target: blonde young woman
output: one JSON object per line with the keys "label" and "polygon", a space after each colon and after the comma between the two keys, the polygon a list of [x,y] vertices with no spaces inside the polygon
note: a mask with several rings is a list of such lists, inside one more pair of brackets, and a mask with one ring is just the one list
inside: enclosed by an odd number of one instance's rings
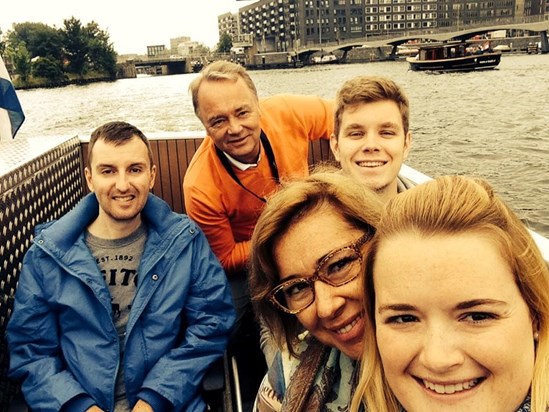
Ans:
{"label": "blonde young woman", "polygon": [[364,261],[383,206],[378,196],[356,180],[339,172],[323,172],[314,174],[303,180],[289,183],[270,199],[257,224],[252,238],[250,282],[250,290],[256,313],[268,326],[281,352],[277,354],[259,390],[254,411],[334,411],[347,410],[356,385],[358,372],[357,360],[362,352],[362,341],[364,334],[364,321],[361,285]]}
{"label": "blonde young woman", "polygon": [[439,178],[401,194],[388,203],[372,244],[367,263],[365,283],[365,339],[360,380],[352,406],[352,412],[361,408],[371,412],[404,411],[484,411],[505,412],[524,411],[545,412],[549,404],[549,327],[549,270],[535,243],[521,221],[484,181],[456,176]]}

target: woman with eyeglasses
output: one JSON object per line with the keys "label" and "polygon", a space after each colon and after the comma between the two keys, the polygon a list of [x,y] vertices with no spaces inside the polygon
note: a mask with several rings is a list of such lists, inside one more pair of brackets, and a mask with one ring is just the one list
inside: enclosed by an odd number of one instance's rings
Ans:
{"label": "woman with eyeglasses", "polygon": [[250,290],[256,314],[267,325],[280,349],[260,387],[255,406],[255,411],[339,411],[348,409],[357,379],[357,358],[361,355],[364,330],[364,324],[361,282],[363,263],[380,216],[382,204],[377,195],[352,178],[337,172],[324,171],[287,184],[269,200],[254,230],[251,252]]}
{"label": "woman with eyeglasses", "polygon": [[358,411],[360,406],[370,412],[479,411],[504,412],[547,412],[549,404],[549,269],[527,228],[485,181],[465,177],[445,176],[418,186],[397,196],[388,203],[371,246],[366,265],[365,291],[366,331],[360,381],[351,410]]}

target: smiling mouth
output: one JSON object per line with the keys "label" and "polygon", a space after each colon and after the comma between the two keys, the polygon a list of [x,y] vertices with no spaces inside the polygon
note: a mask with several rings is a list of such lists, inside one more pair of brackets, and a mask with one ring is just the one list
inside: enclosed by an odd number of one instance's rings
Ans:
{"label": "smiling mouth", "polygon": [[125,202],[130,201],[134,199],[134,196],[132,195],[129,195],[125,196],[116,196],[115,195],[114,200],[121,201]]}
{"label": "smiling mouth", "polygon": [[485,379],[483,378],[477,378],[462,382],[450,384],[444,384],[434,383],[423,379],[415,378],[422,383],[425,388],[438,394],[452,394],[467,391],[475,387]]}
{"label": "smiling mouth", "polygon": [[360,167],[364,167],[371,168],[380,167],[386,164],[388,162],[382,161],[360,161],[355,163]]}
{"label": "smiling mouth", "polygon": [[227,143],[232,144],[237,144],[242,142],[246,140],[247,138],[247,136],[243,136],[245,137],[241,137],[234,139],[231,140]]}
{"label": "smiling mouth", "polygon": [[336,333],[340,335],[343,334],[347,333],[352,330],[352,329],[358,322],[362,317],[362,315],[359,315],[350,322],[350,323],[343,327],[336,330]]}

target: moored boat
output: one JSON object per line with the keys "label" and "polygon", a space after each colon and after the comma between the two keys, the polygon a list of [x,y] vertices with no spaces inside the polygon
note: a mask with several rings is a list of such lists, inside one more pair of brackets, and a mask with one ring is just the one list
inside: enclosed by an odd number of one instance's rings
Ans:
{"label": "moored boat", "polygon": [[329,54],[325,55],[319,56],[314,56],[312,59],[313,64],[330,64],[339,63],[339,60],[337,56],[333,54]]}
{"label": "moored boat", "polygon": [[400,57],[413,57],[417,55],[419,51],[415,44],[413,45],[401,45],[397,46],[396,56]]}
{"label": "moored boat", "polygon": [[192,60],[194,61],[191,61],[191,67],[193,72],[197,73],[201,71],[204,65],[201,61],[196,60]]}
{"label": "moored boat", "polygon": [[443,43],[433,43],[420,45],[418,54],[414,57],[409,57],[405,60],[410,64],[410,69],[416,71],[439,71],[443,72],[458,71],[471,71],[478,70],[493,69],[500,63],[501,57],[501,52],[492,50],[488,44],[482,45],[476,43],[458,42],[447,42]]}

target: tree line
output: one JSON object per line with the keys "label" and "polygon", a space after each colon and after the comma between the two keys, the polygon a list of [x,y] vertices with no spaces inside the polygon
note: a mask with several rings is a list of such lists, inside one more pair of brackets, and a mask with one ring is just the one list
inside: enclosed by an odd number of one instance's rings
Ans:
{"label": "tree line", "polygon": [[35,86],[56,86],[65,84],[71,81],[76,81],[91,78],[115,79],[117,55],[109,38],[109,33],[101,29],[97,23],[93,22],[83,25],[80,20],[73,17],[63,21],[63,27],[59,28],[52,27],[42,23],[27,22],[14,24],[3,36],[0,28],[0,52],[5,62],[11,65],[16,87]]}

